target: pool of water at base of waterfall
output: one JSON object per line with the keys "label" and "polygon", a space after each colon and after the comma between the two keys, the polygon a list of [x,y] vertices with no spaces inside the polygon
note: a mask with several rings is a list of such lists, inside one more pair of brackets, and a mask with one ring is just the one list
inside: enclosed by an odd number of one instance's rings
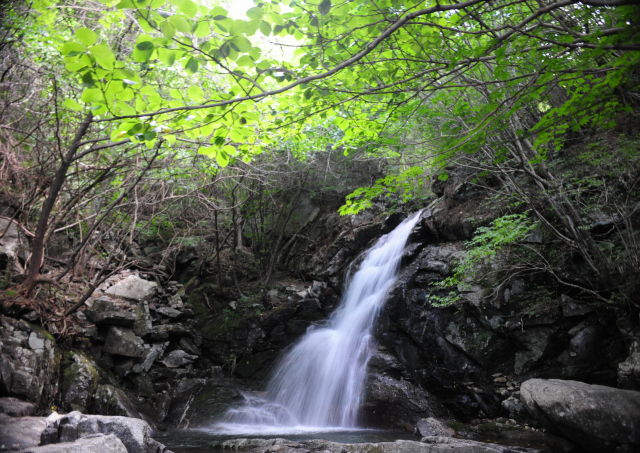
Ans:
{"label": "pool of water at base of waterfall", "polygon": [[[408,440],[419,441],[420,438],[405,431],[361,430],[351,430],[337,429],[332,431],[324,430],[303,430],[278,433],[273,432],[258,434],[222,433],[216,430],[198,429],[175,429],[160,433],[155,439],[165,445],[175,453],[209,453],[223,451],[215,447],[217,443],[227,440],[242,438],[258,438],[265,439],[282,438],[294,441],[306,441],[314,439],[321,439],[345,444],[366,443],[391,442],[398,440]],[[538,449],[543,453],[552,453],[546,445],[515,440],[501,439],[478,438],[473,440],[510,446],[518,446]]]}

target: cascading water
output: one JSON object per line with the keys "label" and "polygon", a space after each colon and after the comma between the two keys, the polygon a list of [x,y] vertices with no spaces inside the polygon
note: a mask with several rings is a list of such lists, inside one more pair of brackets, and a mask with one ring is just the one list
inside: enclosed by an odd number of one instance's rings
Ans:
{"label": "cascading water", "polygon": [[228,433],[270,433],[312,430],[357,429],[358,408],[362,402],[368,362],[370,357],[371,329],[389,290],[395,280],[406,241],[420,216],[419,212],[401,223],[395,230],[379,239],[367,253],[357,272],[353,275],[339,307],[329,320],[326,326],[309,330],[294,347],[287,352],[278,364],[268,384],[266,400],[253,402],[229,412],[225,423],[218,424],[215,428]]}

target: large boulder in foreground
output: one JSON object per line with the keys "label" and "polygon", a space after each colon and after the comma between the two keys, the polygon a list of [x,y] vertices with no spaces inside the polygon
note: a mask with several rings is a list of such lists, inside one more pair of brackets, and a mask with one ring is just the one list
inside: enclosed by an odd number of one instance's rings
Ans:
{"label": "large boulder in foreground", "polygon": [[127,450],[119,438],[112,434],[109,435],[96,434],[80,439],[74,442],[70,442],[27,448],[19,452],[21,453],[127,453]]}
{"label": "large boulder in foreground", "polygon": [[5,414],[0,414],[0,451],[9,450],[19,450],[25,448],[38,446],[40,442],[40,436],[42,432],[47,426],[46,418],[42,417],[21,417],[17,418],[11,417]]}
{"label": "large boulder in foreground", "polygon": [[76,411],[68,414],[61,418],[59,422],[58,434],[60,442],[74,442],[79,439],[96,434],[105,434],[103,435],[115,434],[122,442],[129,453],[150,453],[151,430],[148,424],[143,420],[117,416],[84,415]]}
{"label": "large boulder in foreground", "polygon": [[594,452],[623,452],[640,450],[640,392],[587,384],[575,381],[533,379],[523,383],[521,387],[521,399],[528,411],[549,430],[569,439],[587,451]]}

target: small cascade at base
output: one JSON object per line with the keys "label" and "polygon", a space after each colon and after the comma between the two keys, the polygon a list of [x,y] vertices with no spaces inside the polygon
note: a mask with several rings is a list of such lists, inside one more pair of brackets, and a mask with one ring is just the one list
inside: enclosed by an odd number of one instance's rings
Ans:
{"label": "small cascade at base", "polygon": [[362,263],[351,279],[339,307],[324,326],[310,329],[293,347],[286,352],[276,367],[268,383],[266,399],[258,401],[250,401],[243,406],[228,412],[225,422],[213,426],[216,431],[232,434],[267,434],[359,429],[358,412],[363,401],[368,361],[371,356],[371,331],[389,290],[395,281],[407,238],[418,221],[421,211],[405,220],[390,233],[380,238],[372,248],[368,250]]}

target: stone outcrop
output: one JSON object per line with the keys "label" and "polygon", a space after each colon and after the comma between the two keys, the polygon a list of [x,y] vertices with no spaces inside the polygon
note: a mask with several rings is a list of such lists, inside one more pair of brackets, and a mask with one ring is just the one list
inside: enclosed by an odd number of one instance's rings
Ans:
{"label": "stone outcrop", "polygon": [[455,433],[451,428],[447,426],[443,423],[433,418],[425,418],[418,421],[416,425],[416,434],[418,434],[422,437],[454,437]]}
{"label": "stone outcrop", "polygon": [[618,389],[574,381],[532,379],[523,383],[521,389],[521,399],[527,409],[536,420],[551,431],[567,438],[587,451],[594,452],[619,452],[636,451],[640,449],[640,392]]}
{"label": "stone outcrop", "polygon": [[0,316],[0,394],[15,397],[33,403],[38,407],[46,407],[53,403],[58,386],[58,377],[61,354],[53,337],[42,329],[35,326],[23,320],[19,321],[5,316]]}

